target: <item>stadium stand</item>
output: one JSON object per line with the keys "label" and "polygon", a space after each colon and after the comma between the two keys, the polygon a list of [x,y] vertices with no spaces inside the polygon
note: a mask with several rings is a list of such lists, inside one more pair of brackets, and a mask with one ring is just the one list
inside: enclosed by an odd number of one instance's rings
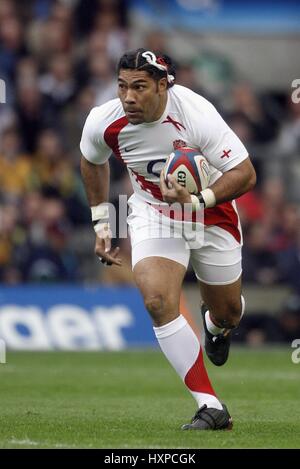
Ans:
{"label": "stadium stand", "polygon": [[[107,272],[93,255],[94,232],[91,227],[88,207],[79,173],[79,142],[83,124],[91,107],[116,96],[115,77],[115,64],[119,56],[134,45],[136,34],[128,18],[128,6],[126,1],[105,1],[89,0],[89,9],[85,8],[83,0],[66,1],[34,0],[23,2],[2,0],[0,6],[0,75],[7,83],[7,104],[0,108],[0,283],[7,285],[36,282],[75,282],[132,283],[129,252],[126,241],[122,241],[126,263],[121,273],[114,269]],[[240,75],[231,59],[213,51],[204,51],[185,60],[170,48],[170,33],[152,33],[140,31],[145,46],[161,49],[178,59],[178,82],[191,88],[212,100],[248,148],[258,174],[258,188],[238,199],[238,205],[244,229],[244,282],[252,288],[283,288],[282,300],[290,293],[300,296],[300,230],[299,193],[300,177],[299,164],[300,142],[300,107],[290,102],[290,90],[266,88],[257,90],[253,84]],[[289,335],[285,328],[293,327],[299,331],[300,311],[299,306],[283,304],[275,323],[260,326],[271,333],[271,340],[285,340]],[[116,201],[119,194],[131,194],[125,168],[112,158],[112,177],[111,198]],[[252,328],[257,330],[255,319],[261,324],[271,319],[252,316]],[[261,338],[252,334],[248,341],[269,340],[269,336]],[[206,79],[209,67],[214,70],[214,81]],[[189,272],[186,281],[192,286],[195,280]]]}

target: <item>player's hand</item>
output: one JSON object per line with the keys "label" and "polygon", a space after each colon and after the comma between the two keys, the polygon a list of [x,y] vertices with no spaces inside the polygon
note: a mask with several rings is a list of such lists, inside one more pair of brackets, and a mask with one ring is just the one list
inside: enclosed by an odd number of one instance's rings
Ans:
{"label": "player's hand", "polygon": [[122,259],[118,255],[121,248],[117,247],[111,250],[111,242],[112,234],[108,223],[104,223],[102,229],[97,232],[96,235],[95,249],[95,253],[103,264],[108,266],[112,265],[116,265],[121,266],[122,264]]}
{"label": "player's hand", "polygon": [[164,177],[164,173],[165,172],[161,171],[160,178],[160,187],[163,198],[163,200],[169,204],[175,203],[176,202],[182,205],[192,202],[191,196],[185,187],[181,186],[176,180],[176,178],[172,175],[167,175],[168,181],[168,185],[167,185]]}

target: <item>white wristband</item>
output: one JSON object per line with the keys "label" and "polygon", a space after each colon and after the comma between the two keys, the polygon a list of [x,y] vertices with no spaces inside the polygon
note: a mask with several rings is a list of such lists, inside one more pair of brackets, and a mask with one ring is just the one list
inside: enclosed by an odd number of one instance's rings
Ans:
{"label": "white wristband", "polygon": [[99,237],[104,239],[113,237],[112,236],[112,232],[111,231],[109,222],[103,222],[99,221],[96,225],[95,223],[94,229],[96,233]]}
{"label": "white wristband", "polygon": [[205,204],[205,208],[211,208],[215,206],[216,204],[216,198],[214,193],[211,188],[207,188],[200,192]]}
{"label": "white wristband", "polygon": [[92,221],[94,222],[100,220],[108,220],[109,218],[109,208],[107,204],[108,203],[102,203],[98,205],[91,207]]}

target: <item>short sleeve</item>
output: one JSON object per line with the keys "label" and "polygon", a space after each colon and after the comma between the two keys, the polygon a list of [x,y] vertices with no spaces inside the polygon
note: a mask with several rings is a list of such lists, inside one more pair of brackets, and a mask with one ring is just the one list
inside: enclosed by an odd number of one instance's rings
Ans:
{"label": "short sleeve", "polygon": [[89,161],[94,164],[102,164],[106,162],[109,158],[112,152],[105,142],[103,136],[103,123],[99,114],[99,108],[92,109],[87,118],[84,126],[80,143],[80,149],[83,156]]}
{"label": "short sleeve", "polygon": [[203,114],[200,124],[198,120],[198,134],[200,142],[199,146],[203,154],[213,166],[222,172],[225,172],[233,168],[242,162],[249,156],[247,150],[241,141],[223,119],[214,106],[210,103],[206,102],[207,104],[204,115]]}

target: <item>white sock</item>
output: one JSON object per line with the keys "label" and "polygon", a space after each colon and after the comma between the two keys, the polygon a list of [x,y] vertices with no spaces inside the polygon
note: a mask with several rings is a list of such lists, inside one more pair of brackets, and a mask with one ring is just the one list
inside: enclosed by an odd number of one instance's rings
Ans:
{"label": "white sock", "polygon": [[183,316],[179,315],[176,319],[162,326],[153,328],[157,339],[162,350],[166,357],[182,379],[197,402],[199,407],[205,404],[210,407],[222,409],[222,405],[216,396],[208,377],[203,360],[201,347],[198,339],[191,327]]}
{"label": "white sock", "polygon": [[[213,335],[217,335],[222,333],[227,329],[225,328],[221,328],[215,325],[212,320],[211,320],[209,311],[206,311],[205,316],[205,320],[208,331]],[[243,296],[241,294],[241,300],[242,306],[241,317],[240,317],[241,319],[243,315],[245,310],[245,301]]]}
{"label": "white sock", "polygon": [[221,334],[225,331],[225,328],[221,328],[215,325],[212,321],[210,317],[210,313],[208,309],[205,314],[205,318],[206,326],[208,330],[212,335],[216,335]]}

